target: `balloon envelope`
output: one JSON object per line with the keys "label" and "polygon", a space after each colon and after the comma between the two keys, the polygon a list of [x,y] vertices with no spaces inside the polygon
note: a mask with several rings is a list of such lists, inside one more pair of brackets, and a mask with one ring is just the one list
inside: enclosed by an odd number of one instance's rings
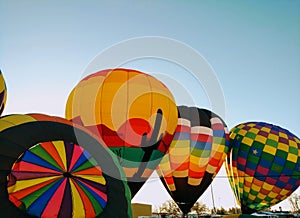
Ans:
{"label": "balloon envelope", "polygon": [[232,150],[228,155],[226,163],[226,169],[228,177],[236,198],[240,205],[243,213],[252,213],[272,206],[287,198],[291,193],[299,187],[300,183],[300,142],[298,138],[287,130],[274,125],[262,122],[247,122],[235,126],[230,132],[230,142],[232,146]]}
{"label": "balloon envelope", "polygon": [[43,142],[36,145],[27,150],[15,163],[9,176],[8,187],[9,198],[16,206],[32,215],[40,217],[67,217],[71,215],[74,217],[95,217],[101,213],[106,206],[107,202],[107,193],[106,181],[102,174],[102,170],[98,164],[87,151],[75,144],[62,141],[53,141],[49,142]]}
{"label": "balloon envelope", "polygon": [[158,174],[163,177],[161,180],[173,199],[178,205],[184,214],[188,213],[190,209],[207,188],[219,170],[225,160],[226,154],[229,150],[229,140],[228,131],[225,123],[220,117],[208,110],[194,107],[178,106],[178,125],[168,152],[162,160],[157,169]]}
{"label": "balloon envelope", "polygon": [[110,217],[116,216],[121,217],[131,217],[130,191],[125,180],[125,176],[120,166],[101,140],[92,135],[87,130],[64,119],[40,114],[30,114],[26,115],[11,115],[0,118],[0,198],[1,202],[0,206],[1,214],[7,217]]}
{"label": "balloon envelope", "polygon": [[145,181],[151,174],[156,167],[167,150],[172,139],[177,123],[177,108],[172,95],[165,85],[153,77],[138,71],[126,69],[114,69],[112,70],[104,70],[90,75],[81,80],[72,91],[69,96],[66,107],[66,118],[84,126],[96,134],[100,135],[106,144],[118,157],[127,177],[133,197]]}
{"label": "balloon envelope", "polygon": [[4,78],[2,73],[0,69],[0,115],[1,115],[4,109],[6,102],[7,94],[7,90]]}

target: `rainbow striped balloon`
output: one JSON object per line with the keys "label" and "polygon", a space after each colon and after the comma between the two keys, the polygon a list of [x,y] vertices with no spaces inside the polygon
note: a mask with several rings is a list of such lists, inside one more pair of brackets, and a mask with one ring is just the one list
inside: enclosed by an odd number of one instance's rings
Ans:
{"label": "rainbow striped balloon", "polygon": [[194,107],[178,106],[178,122],[174,137],[167,154],[163,158],[157,169],[158,174],[163,178],[161,180],[169,193],[185,215],[190,211],[190,209],[207,188],[220,169],[230,148],[228,131],[225,123],[219,116],[208,110]]}
{"label": "rainbow striped balloon", "polygon": [[124,173],[117,161],[101,139],[97,138],[84,128],[62,118],[39,114],[15,115],[0,117],[0,189],[0,209],[2,217],[27,217],[31,216],[38,217],[60,217],[64,218],[81,217],[131,217],[130,192],[126,182]]}
{"label": "rainbow striped balloon", "polygon": [[238,125],[231,130],[230,135],[230,141],[232,149],[227,158],[226,167],[228,178],[237,200],[241,206],[242,213],[250,213],[262,210],[276,204],[285,199],[295,190],[300,186],[300,140],[294,135],[287,130],[274,125],[262,122],[246,122]]}

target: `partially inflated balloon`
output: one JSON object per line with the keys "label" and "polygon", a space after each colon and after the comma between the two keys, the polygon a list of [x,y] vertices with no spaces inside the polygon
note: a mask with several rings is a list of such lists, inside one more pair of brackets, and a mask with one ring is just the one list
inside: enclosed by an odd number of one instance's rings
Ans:
{"label": "partially inflated balloon", "polygon": [[295,190],[300,186],[300,140],[294,135],[287,130],[274,125],[262,122],[246,122],[238,125],[231,130],[230,135],[230,142],[232,146],[232,150],[228,155],[226,165],[226,169],[229,180],[237,200],[240,204],[243,213],[250,213],[268,208],[285,199]]}
{"label": "partially inflated balloon", "polygon": [[194,107],[178,106],[178,123],[173,140],[167,153],[162,160],[157,169],[158,174],[163,177],[161,180],[173,199],[178,205],[184,214],[188,213],[190,209],[207,188],[210,184],[222,165],[229,150],[229,139],[227,127],[223,120],[218,116],[210,111]]}
{"label": "partially inflated balloon", "polygon": [[130,192],[129,188],[124,180],[125,175],[117,161],[101,140],[93,135],[87,130],[64,119],[40,114],[30,114],[26,115],[11,115],[0,118],[0,209],[2,217],[60,217],[64,218],[81,217],[131,217]]}
{"label": "partially inflated balloon", "polygon": [[69,96],[66,107],[66,118],[84,126],[91,130],[92,132],[101,136],[107,145],[118,157],[128,179],[133,197],[141,186],[154,170],[167,150],[172,139],[177,123],[177,109],[172,95],[166,86],[153,77],[138,71],[126,69],[114,69],[112,70],[104,70],[88,76],[81,80],[74,88]]}
{"label": "partially inflated balloon", "polygon": [[6,102],[7,95],[7,91],[5,82],[2,72],[1,74],[1,69],[0,72],[0,115],[1,115],[4,109]]}

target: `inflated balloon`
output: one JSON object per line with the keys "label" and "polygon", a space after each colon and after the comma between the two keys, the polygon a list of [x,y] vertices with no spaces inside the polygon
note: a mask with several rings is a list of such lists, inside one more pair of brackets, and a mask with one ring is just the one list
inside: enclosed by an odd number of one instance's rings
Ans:
{"label": "inflated balloon", "polygon": [[104,70],[88,76],[81,80],[74,88],[69,96],[66,107],[66,118],[86,127],[96,134],[100,135],[109,148],[117,155],[127,177],[131,191],[133,197],[145,181],[151,174],[156,167],[167,150],[172,139],[177,123],[177,108],[172,95],[166,86],[153,77],[138,71],[126,69],[115,69],[111,70]]}
{"label": "inflated balloon", "polygon": [[[48,116],[40,114],[29,114],[27,115],[11,115],[0,118],[0,198],[0,207],[1,215],[5,217],[101,217],[131,217],[130,192],[129,188],[124,180],[125,176],[121,167],[110,151],[99,138],[92,135],[89,131],[62,118]],[[113,170],[115,178],[111,177]]]}
{"label": "inflated balloon", "polygon": [[243,213],[252,213],[272,206],[287,198],[291,193],[299,187],[300,183],[300,140],[294,135],[287,130],[274,125],[262,122],[246,122],[238,125],[231,130],[230,135],[230,142],[232,146],[232,150],[228,155],[226,163],[226,169],[230,184],[241,207]]}
{"label": "inflated balloon", "polygon": [[226,125],[222,119],[217,115],[208,110],[194,107],[178,106],[178,123],[173,140],[167,153],[162,160],[157,169],[158,174],[161,176],[161,180],[173,199],[178,205],[184,214],[188,213],[190,209],[207,188],[221,167],[229,150],[229,137]]}
{"label": "inflated balloon", "polygon": [[0,69],[0,115],[1,115],[4,109],[6,102],[7,94],[7,90],[4,78],[2,73]]}

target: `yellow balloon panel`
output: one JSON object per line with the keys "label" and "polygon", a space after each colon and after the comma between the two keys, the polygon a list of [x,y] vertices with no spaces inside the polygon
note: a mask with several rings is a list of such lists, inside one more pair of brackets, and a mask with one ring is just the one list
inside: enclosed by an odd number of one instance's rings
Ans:
{"label": "yellow balloon panel", "polygon": [[7,90],[4,78],[0,70],[0,115],[1,115],[4,109],[6,103],[7,95]]}
{"label": "yellow balloon panel", "polygon": [[128,120],[134,118],[139,118],[148,121],[150,126],[153,128],[158,110],[162,110],[162,124],[160,130],[161,134],[167,131],[171,135],[174,131],[177,124],[177,110],[174,98],[166,86],[152,76],[134,70],[120,69],[108,70],[98,72],[87,77],[78,83],[69,96],[66,108],[66,119],[73,119],[79,116],[84,126],[90,126],[102,124],[112,130],[117,131]]}

